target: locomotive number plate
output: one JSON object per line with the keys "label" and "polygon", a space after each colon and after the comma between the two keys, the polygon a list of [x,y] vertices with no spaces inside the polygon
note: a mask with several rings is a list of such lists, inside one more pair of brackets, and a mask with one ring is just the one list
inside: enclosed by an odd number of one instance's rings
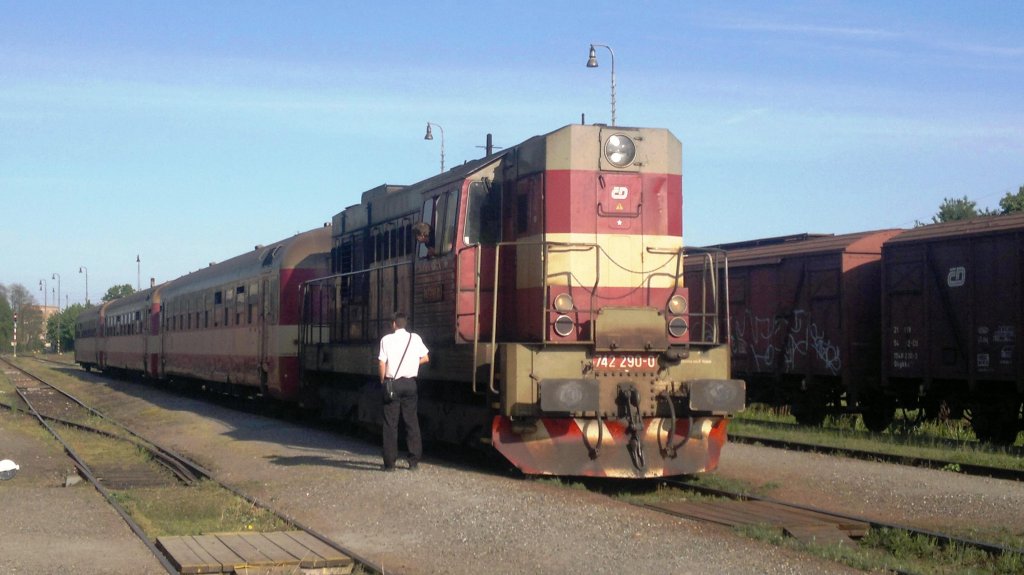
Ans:
{"label": "locomotive number plate", "polygon": [[602,354],[593,356],[593,364],[594,370],[599,372],[620,371],[656,371],[658,367],[657,356],[653,354]]}

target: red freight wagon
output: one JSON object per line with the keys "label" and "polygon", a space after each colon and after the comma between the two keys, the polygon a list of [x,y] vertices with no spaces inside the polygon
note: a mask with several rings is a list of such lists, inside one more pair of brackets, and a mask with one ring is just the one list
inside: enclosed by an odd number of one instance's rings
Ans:
{"label": "red freight wagon", "polygon": [[[793,413],[802,424],[820,425],[828,411],[856,410],[879,384],[879,286],[881,245],[901,230],[882,230],[835,236],[802,235],[722,246],[728,253],[733,376],[747,380],[749,400],[792,405]],[[883,429],[889,421],[876,422]]]}
{"label": "red freight wagon", "polygon": [[919,227],[890,240],[883,247],[883,365],[886,388],[902,406],[922,405],[930,417],[938,414],[943,405],[954,417],[969,408],[973,427],[980,439],[1012,444],[1021,426],[1020,413],[1024,390],[1023,365],[1016,351],[1016,334],[1022,331],[1022,277],[1024,266],[1024,214],[987,217]]}

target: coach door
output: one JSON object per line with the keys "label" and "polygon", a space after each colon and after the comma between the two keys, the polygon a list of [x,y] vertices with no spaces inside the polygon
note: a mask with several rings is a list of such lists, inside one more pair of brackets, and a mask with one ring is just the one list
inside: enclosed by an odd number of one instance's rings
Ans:
{"label": "coach door", "polygon": [[258,343],[259,381],[261,393],[267,394],[268,374],[270,370],[270,331],[269,318],[271,314],[270,281],[269,276],[265,276],[260,281],[259,286],[258,301],[259,311],[257,319]]}

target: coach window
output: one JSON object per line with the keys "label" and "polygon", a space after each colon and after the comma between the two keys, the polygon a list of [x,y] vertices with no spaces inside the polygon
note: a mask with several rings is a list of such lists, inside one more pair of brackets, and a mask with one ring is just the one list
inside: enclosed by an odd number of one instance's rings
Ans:
{"label": "coach window", "polygon": [[248,287],[248,322],[250,325],[254,322],[255,310],[258,304],[258,283],[250,283]]}
{"label": "coach window", "polygon": [[226,298],[224,309],[224,326],[226,327],[232,325],[230,322],[231,317],[231,311],[235,306],[235,290],[233,287],[229,287],[224,290]]}
{"label": "coach window", "polygon": [[236,296],[235,325],[242,325],[243,312],[245,308],[246,301],[245,292],[245,286],[243,285],[235,288]]}

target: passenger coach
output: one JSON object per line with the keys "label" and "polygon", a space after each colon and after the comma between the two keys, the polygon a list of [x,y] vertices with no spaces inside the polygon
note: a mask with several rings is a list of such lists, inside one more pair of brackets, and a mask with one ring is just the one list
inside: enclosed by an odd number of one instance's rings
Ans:
{"label": "passenger coach", "polygon": [[238,395],[257,395],[287,401],[298,401],[301,388],[297,352],[299,297],[302,282],[327,274],[331,230],[326,226],[265,246],[256,246],[252,251],[140,292],[83,311],[77,323],[76,362],[86,367],[162,380],[199,381],[205,386]]}

